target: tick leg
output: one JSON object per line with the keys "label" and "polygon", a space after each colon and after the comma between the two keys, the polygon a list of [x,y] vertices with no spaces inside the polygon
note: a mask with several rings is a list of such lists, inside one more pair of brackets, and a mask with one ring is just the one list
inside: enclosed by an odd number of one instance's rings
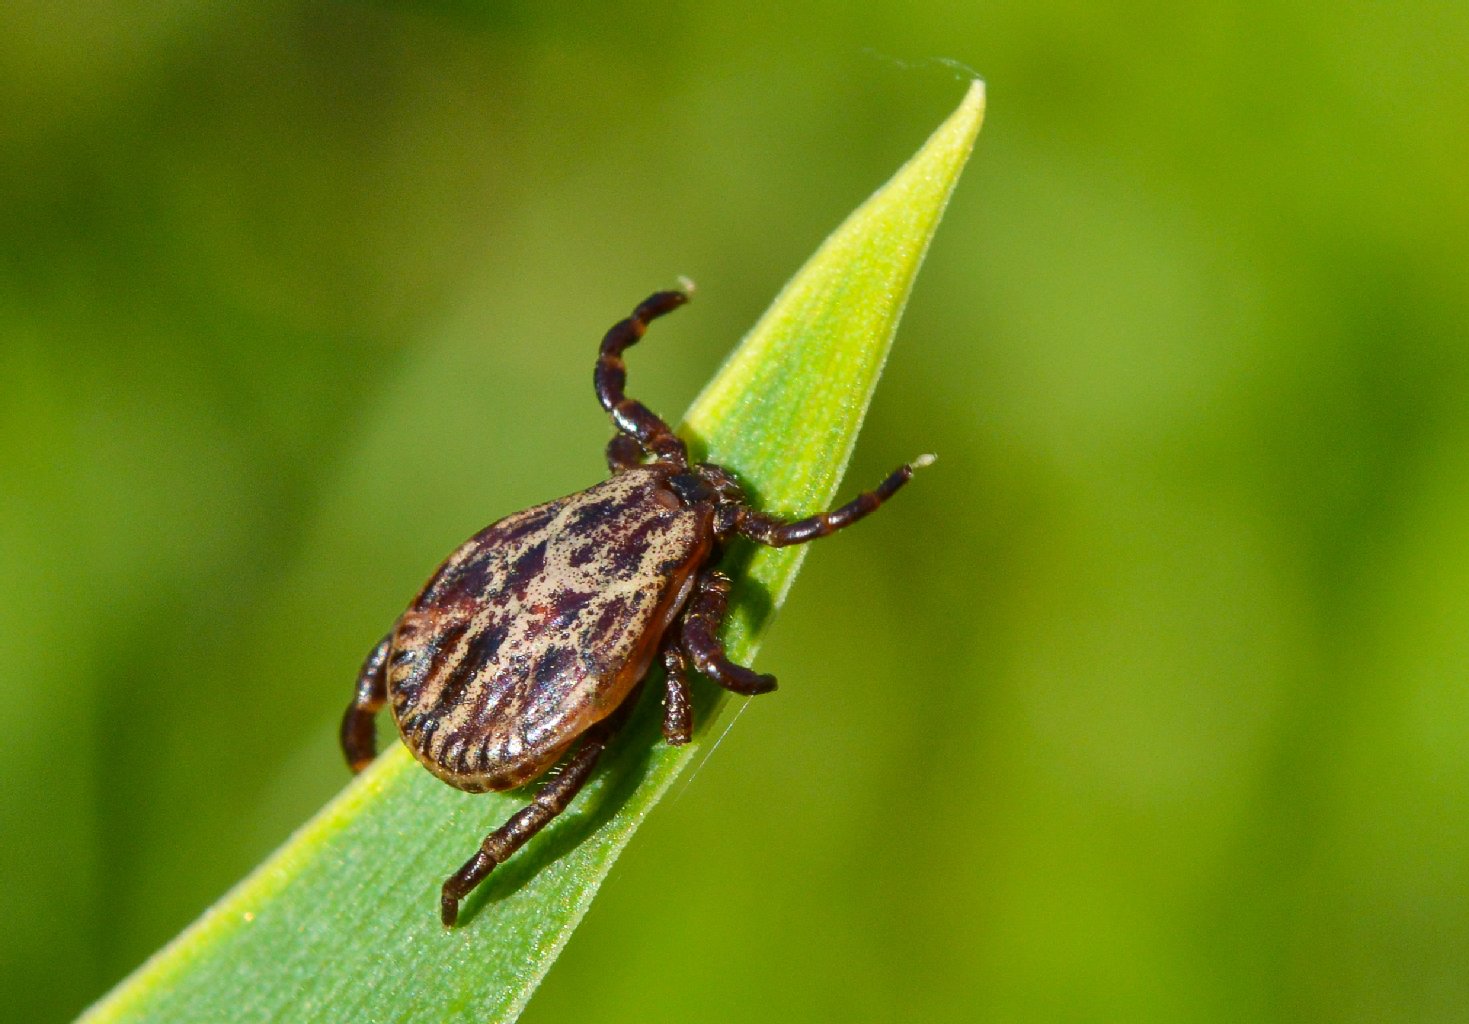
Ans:
{"label": "tick leg", "polygon": [[684,652],[676,641],[670,639],[662,649],[661,653],[665,671],[665,686],[663,732],[666,742],[672,745],[682,745],[690,742],[693,726],[691,696],[687,681],[687,661]]}
{"label": "tick leg", "polygon": [[609,469],[615,474],[635,468],[642,465],[643,449],[634,437],[620,433],[613,436],[607,445],[606,456]]}
{"label": "tick leg", "polygon": [[686,291],[662,291],[654,294],[639,304],[630,317],[619,322],[608,331],[601,344],[594,374],[595,389],[600,402],[610,415],[618,430],[636,440],[641,447],[660,461],[681,467],[687,464],[687,452],[684,444],[660,418],[640,402],[625,395],[626,369],[621,353],[642,338],[649,322],[688,302]]}
{"label": "tick leg", "polygon": [[625,721],[641,690],[639,684],[613,714],[586,731],[572,756],[562,766],[560,772],[542,786],[530,804],[515,814],[504,825],[487,835],[476,854],[443,883],[441,893],[441,918],[445,927],[452,927],[457,923],[460,901],[470,894],[494,869],[563,812],[590,777],[603,751]]}
{"label": "tick leg", "polygon": [[727,603],[731,585],[730,578],[722,572],[711,570],[700,574],[696,589],[682,618],[681,633],[683,647],[699,671],[726,689],[745,695],[762,694],[776,689],[777,682],[774,676],[754,672],[729,660],[717,635],[727,611]]}
{"label": "tick leg", "polygon": [[343,717],[340,729],[340,742],[347,762],[354,774],[362,770],[376,757],[375,716],[386,701],[386,664],[392,637],[391,632],[375,646],[362,665],[357,681],[354,696]]}
{"label": "tick leg", "polygon": [[843,506],[829,512],[794,521],[787,521],[750,509],[744,511],[737,528],[742,535],[767,546],[778,547],[802,543],[825,536],[854,523],[876,510],[911,479],[915,469],[924,467],[934,462],[934,455],[924,455],[892,472],[877,488],[863,493]]}

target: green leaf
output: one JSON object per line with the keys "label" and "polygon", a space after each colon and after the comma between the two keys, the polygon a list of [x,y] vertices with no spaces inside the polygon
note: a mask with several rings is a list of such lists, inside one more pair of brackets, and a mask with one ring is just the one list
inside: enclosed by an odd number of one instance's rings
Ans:
{"label": "green leaf", "polygon": [[[84,1015],[87,1024],[126,1021],[377,1021],[512,1020],[518,1015],[578,923],[619,853],[674,780],[717,737],[725,696],[710,684],[697,687],[697,737],[683,748],[662,743],[655,700],[649,698],[569,811],[501,868],[464,903],[460,927],[446,932],[438,922],[438,887],[487,833],[525,803],[524,793],[467,795],[434,780],[396,744],[207,913]],[[980,126],[985,100],[977,81],[960,106],[906,166],[842,225],[789,284],[690,409],[683,428],[695,451],[736,471],[763,509],[804,515],[830,506],[922,257]],[[741,547],[731,551],[738,586],[725,636],[730,657],[746,663],[756,654],[759,634],[783,599],[806,550]]]}

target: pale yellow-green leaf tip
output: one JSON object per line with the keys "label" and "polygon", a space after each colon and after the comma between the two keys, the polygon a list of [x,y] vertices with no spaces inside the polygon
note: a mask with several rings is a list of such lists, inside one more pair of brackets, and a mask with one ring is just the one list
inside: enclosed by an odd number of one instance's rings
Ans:
{"label": "pale yellow-green leaf tip", "polygon": [[[768,433],[780,433],[788,450],[813,452],[813,446],[833,442],[842,450],[814,459],[820,466],[804,483],[779,470],[758,480],[766,498],[790,511],[830,499],[844,468],[866,403],[881,368],[918,268],[981,128],[985,107],[985,83],[974,79],[961,102],[904,165],[847,217],[788,282],[771,306],[693,403],[683,420],[686,431],[707,441],[710,456],[752,479],[752,451],[741,450],[740,438],[749,433],[749,418],[757,412]],[[805,373],[807,384],[799,404],[815,407],[841,406],[845,421],[829,430],[815,427],[801,408],[778,409],[773,402],[752,403],[747,396],[779,391],[772,382]],[[809,375],[810,366],[839,366],[843,373]]]}

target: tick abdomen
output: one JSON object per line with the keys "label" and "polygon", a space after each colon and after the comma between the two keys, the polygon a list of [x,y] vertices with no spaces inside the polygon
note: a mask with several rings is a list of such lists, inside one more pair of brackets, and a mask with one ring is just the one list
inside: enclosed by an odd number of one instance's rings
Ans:
{"label": "tick abdomen", "polygon": [[387,668],[388,694],[401,735],[418,760],[444,781],[468,791],[509,789],[535,778],[554,763],[576,737],[617,708],[647,670],[663,634],[686,600],[695,571],[710,554],[713,518],[707,506],[684,507],[666,486],[667,471],[655,467],[630,470],[592,488],[509,516],[475,535],[446,560],[395,626]]}

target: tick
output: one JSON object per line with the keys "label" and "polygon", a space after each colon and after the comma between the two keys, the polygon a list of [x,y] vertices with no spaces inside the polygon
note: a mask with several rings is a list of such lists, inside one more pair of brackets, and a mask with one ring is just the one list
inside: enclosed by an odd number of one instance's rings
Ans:
{"label": "tick", "polygon": [[527,805],[485,838],[480,847],[441,887],[441,917],[446,928],[456,924],[460,902],[494,870],[567,807],[628,715],[655,659],[665,668],[662,735],[669,744],[687,744],[693,731],[688,665],[728,690],[747,696],[771,692],[777,679],[729,661],[718,637],[732,581],[715,567],[724,544],[738,535],[773,548],[803,543],[846,527],[874,511],[933,458],[927,455],[892,472],[877,488],[828,513],[788,522],[752,507],[732,473],[717,464],[690,464],[685,443],[645,405],[626,396],[623,351],[640,340],[650,322],[687,302],[685,291],[663,291],[649,297],[605,335],[594,371],[595,391],[617,430],[606,449],[611,478],[586,490],[511,515],[481,530],[449,556],[366,659],[341,725],[341,746],[353,772],[361,771],[376,754],[374,716],[387,702],[406,748],[437,778],[465,792],[505,791],[529,783],[564,762]]}

